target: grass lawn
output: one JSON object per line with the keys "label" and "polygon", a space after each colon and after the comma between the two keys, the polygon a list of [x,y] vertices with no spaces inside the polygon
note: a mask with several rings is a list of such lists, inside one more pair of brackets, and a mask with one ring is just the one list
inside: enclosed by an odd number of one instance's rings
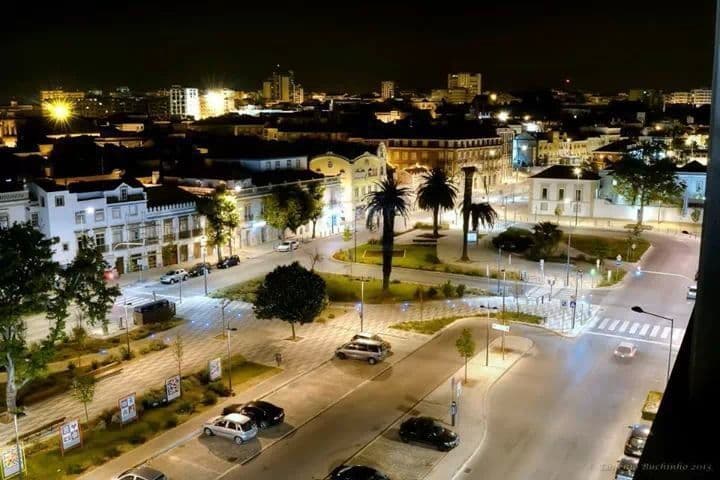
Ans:
{"label": "grass lawn", "polygon": [[[470,268],[442,263],[437,256],[436,246],[432,245],[400,244],[394,244],[392,266],[432,271],[484,277],[486,273],[485,269]],[[362,244],[357,247],[357,262],[382,266],[381,245]],[[351,261],[354,257],[354,248],[336,251],[332,258],[343,261]],[[508,280],[519,279],[519,274],[515,271],[508,271],[506,275]],[[490,270],[491,278],[497,278],[498,274],[497,270]],[[403,251],[403,256],[397,253]]]}
{"label": "grass lawn", "polygon": [[463,317],[446,317],[442,318],[438,318],[430,320],[416,321],[407,321],[390,325],[390,328],[424,334],[431,335],[454,322],[456,320]]}
{"label": "grass lawn", "polygon": [[[624,261],[628,261],[627,257],[628,253],[628,244],[626,238],[620,237],[611,237],[588,235],[572,235],[571,242],[571,247],[581,251],[594,258],[602,251],[604,258],[614,260],[618,254],[622,255]],[[633,252],[630,248],[630,261],[637,261],[647,250],[650,246],[650,242],[642,238],[635,241],[636,248]],[[565,236],[563,241],[567,242],[567,236]]]}
{"label": "grass lawn", "polygon": [[264,277],[260,277],[236,284],[235,284],[222,288],[210,293],[209,296],[213,298],[224,298],[237,301],[242,301],[252,303],[255,301],[255,293],[264,280]]}
{"label": "grass lawn", "polygon": [[609,281],[606,273],[604,274],[602,279],[597,283],[596,287],[605,287],[614,285],[620,282],[626,276],[627,272],[621,269],[611,270],[611,276]]}
{"label": "grass lawn", "polygon": [[535,324],[540,324],[543,318],[539,316],[522,312],[518,312],[509,310],[506,310],[504,314],[501,312],[496,315],[496,318],[503,320],[510,321],[514,321]]}
{"label": "grass lawn", "polygon": [[[213,408],[218,398],[214,391],[223,386],[217,382],[208,385],[204,383],[202,371],[182,378],[183,397],[163,407],[143,411],[141,402],[138,398],[139,420],[121,427],[111,422],[109,427],[103,428],[117,409],[107,412],[83,427],[83,446],[65,452],[64,458],[60,453],[57,438],[28,447],[26,451],[28,470],[27,478],[49,480],[70,478],[135,448],[155,436],[186,421],[196,415]],[[233,357],[233,385],[236,392],[245,389],[278,372],[276,368],[245,361],[242,357]],[[227,374],[221,381],[226,384]]]}

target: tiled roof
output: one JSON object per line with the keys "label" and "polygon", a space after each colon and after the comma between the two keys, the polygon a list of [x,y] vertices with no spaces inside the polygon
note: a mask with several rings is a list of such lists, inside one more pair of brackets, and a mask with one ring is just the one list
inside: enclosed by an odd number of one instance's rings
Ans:
{"label": "tiled roof", "polygon": [[[574,171],[576,167],[565,165],[554,165],[531,177],[532,178],[562,179],[575,180],[578,178]],[[599,175],[593,171],[581,169],[580,180],[599,180]]]}

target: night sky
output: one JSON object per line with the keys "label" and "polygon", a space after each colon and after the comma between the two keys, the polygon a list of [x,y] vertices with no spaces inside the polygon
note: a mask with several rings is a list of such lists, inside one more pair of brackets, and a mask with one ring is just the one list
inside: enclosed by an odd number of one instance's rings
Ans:
{"label": "night sky", "polygon": [[449,71],[482,71],[485,89],[507,90],[559,86],[567,76],[577,88],[609,92],[637,88],[687,89],[711,84],[713,0],[684,0],[666,8],[661,1],[607,0],[490,2],[486,0],[437,2],[405,1],[366,2],[337,1],[334,6],[302,0],[291,3],[272,1],[132,1],[58,2],[52,7],[39,7],[35,1],[15,2],[2,6],[0,102],[15,94],[22,99],[36,98],[38,89],[59,86],[69,89],[108,88],[123,85],[139,90],[161,88],[177,83],[201,87],[221,85],[241,89],[257,89],[276,63],[294,69],[305,90],[366,92],[379,89],[380,79],[396,79],[402,87],[422,89],[443,88]]}

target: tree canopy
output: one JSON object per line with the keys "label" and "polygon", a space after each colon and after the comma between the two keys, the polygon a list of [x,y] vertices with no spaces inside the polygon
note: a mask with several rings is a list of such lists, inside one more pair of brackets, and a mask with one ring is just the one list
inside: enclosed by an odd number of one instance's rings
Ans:
{"label": "tree canopy", "polygon": [[298,228],[310,221],[314,203],[308,191],[296,185],[277,187],[272,194],[263,199],[264,217],[268,225],[273,227],[280,231],[283,238],[286,230],[290,229],[293,233],[297,232]]}
{"label": "tree canopy", "polygon": [[208,242],[210,246],[217,248],[218,260],[221,260],[221,245],[228,244],[232,249],[232,242],[233,232],[238,226],[240,222],[240,216],[237,207],[237,199],[224,186],[220,186],[215,190],[211,196],[203,199],[199,202],[199,209],[206,219]]}
{"label": "tree canopy", "polygon": [[544,259],[553,256],[558,245],[562,238],[562,232],[555,223],[548,222],[540,222],[533,226],[532,239],[532,245],[527,255],[534,260]]}
{"label": "tree canopy", "polygon": [[423,174],[422,181],[417,191],[417,202],[419,207],[424,210],[432,211],[433,217],[433,236],[438,237],[439,214],[441,210],[449,210],[454,207],[458,191],[452,180],[447,175],[444,169],[436,167]]}
{"label": "tree canopy", "polygon": [[317,274],[304,268],[297,261],[291,264],[277,267],[267,275],[257,291],[254,306],[254,312],[257,317],[263,319],[277,318],[291,324],[293,335],[295,339],[295,323],[303,324],[310,323],[320,314],[327,304],[326,285],[324,280]]}

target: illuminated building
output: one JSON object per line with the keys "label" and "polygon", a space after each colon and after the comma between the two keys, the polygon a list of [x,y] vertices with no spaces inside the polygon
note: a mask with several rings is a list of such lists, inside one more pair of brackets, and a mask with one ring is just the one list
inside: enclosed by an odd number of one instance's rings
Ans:
{"label": "illuminated building", "polygon": [[170,90],[169,100],[170,110],[169,112],[171,116],[188,117],[195,119],[200,119],[200,102],[198,90],[197,88],[187,88],[177,85],[173,85]]}
{"label": "illuminated building", "polygon": [[263,97],[267,102],[274,103],[302,103],[303,99],[303,95],[300,85],[295,83],[294,73],[292,70],[284,71],[279,71],[279,64],[269,78],[264,81],[262,91]]}
{"label": "illuminated building", "polygon": [[474,97],[481,94],[482,90],[482,77],[480,73],[458,72],[460,73],[452,73],[448,74],[448,81],[447,85],[448,99],[451,103],[467,103],[472,101]]}
{"label": "illuminated building", "polygon": [[207,89],[200,99],[200,118],[205,118],[221,116],[235,110],[235,104],[236,92],[233,90],[225,88],[218,89]]}
{"label": "illuminated building", "polygon": [[396,86],[396,82],[391,80],[381,81],[381,96],[383,100],[391,99],[395,97]]}

